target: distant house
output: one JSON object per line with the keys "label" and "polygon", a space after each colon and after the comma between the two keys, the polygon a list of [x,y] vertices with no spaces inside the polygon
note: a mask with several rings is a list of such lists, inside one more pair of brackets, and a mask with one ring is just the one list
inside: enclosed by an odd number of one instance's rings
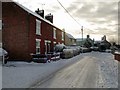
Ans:
{"label": "distant house", "polygon": [[71,34],[65,33],[65,45],[76,45],[76,40]]}
{"label": "distant house", "polygon": [[89,47],[89,44],[91,47],[94,43],[94,41],[89,37],[91,36],[87,35],[87,38],[83,38],[82,40],[82,38],[78,38],[76,39],[77,45],[82,46],[88,47],[87,46]]}
{"label": "distant house", "polygon": [[94,41],[91,39],[89,35],[88,34],[84,44],[85,47],[89,48],[94,45]]}
{"label": "distant house", "polygon": [[[44,16],[43,17],[39,14],[40,11],[37,12],[39,13],[34,12],[31,11],[25,7],[18,3],[14,2],[2,2],[2,21],[3,25],[2,36],[3,34],[2,39],[3,47],[8,51],[10,59],[15,60],[28,60],[28,62],[31,58],[31,54],[44,54],[49,52],[53,52],[54,45],[58,43],[63,44],[65,43],[64,38],[65,38],[64,34],[65,32],[55,26],[54,26],[52,22],[48,20],[49,18],[49,17],[45,19]],[[53,15],[52,18],[53,20]],[[45,14],[41,14],[43,15]]]}
{"label": "distant house", "polygon": [[76,43],[78,46],[82,46],[85,42],[86,38],[83,38],[83,41],[82,38],[78,38],[76,39]]}

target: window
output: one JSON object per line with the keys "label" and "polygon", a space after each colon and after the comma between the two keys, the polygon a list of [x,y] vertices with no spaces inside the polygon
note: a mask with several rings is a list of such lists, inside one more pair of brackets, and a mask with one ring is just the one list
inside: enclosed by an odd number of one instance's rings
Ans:
{"label": "window", "polygon": [[53,38],[56,39],[56,28],[53,28]]}
{"label": "window", "polygon": [[64,32],[62,32],[62,39],[64,42]]}
{"label": "window", "polygon": [[36,19],[36,33],[37,35],[41,35],[41,21],[40,21]]}
{"label": "window", "polygon": [[36,54],[40,54],[40,42],[41,40],[40,39],[36,39]]}

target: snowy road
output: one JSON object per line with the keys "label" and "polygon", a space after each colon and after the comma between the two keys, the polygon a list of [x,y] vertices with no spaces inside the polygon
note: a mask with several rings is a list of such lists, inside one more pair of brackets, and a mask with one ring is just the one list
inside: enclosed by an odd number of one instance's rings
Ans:
{"label": "snowy road", "polygon": [[42,64],[43,63],[38,63],[30,62],[32,63],[22,62],[8,62],[6,66],[5,64],[2,68],[2,87],[5,88],[28,88],[32,87],[41,88],[64,88],[105,88],[117,88],[118,86],[118,63],[115,59],[114,61],[113,55],[109,53],[92,52],[90,53],[85,53],[81,54],[69,59],[62,59],[55,62],[48,63]]}
{"label": "snowy road", "polygon": [[33,87],[35,88],[117,88],[118,86],[117,66],[117,62],[114,60],[113,59],[112,55],[109,55],[109,53],[105,53],[93,52],[91,53],[87,53],[87,55],[83,58],[77,62],[61,70],[60,70],[56,73],[50,76],[44,80],[38,83]]}

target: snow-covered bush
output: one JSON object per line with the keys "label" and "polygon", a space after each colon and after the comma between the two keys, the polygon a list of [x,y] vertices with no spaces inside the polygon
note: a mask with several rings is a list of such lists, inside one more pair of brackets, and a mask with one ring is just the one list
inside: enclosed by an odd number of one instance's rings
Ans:
{"label": "snow-covered bush", "polygon": [[80,55],[80,46],[67,46],[67,49],[72,49],[73,51],[74,56],[78,55],[79,53]]}
{"label": "snow-covered bush", "polygon": [[74,52],[73,49],[64,49],[63,52],[63,58],[70,58],[74,56]]}
{"label": "snow-covered bush", "polygon": [[65,50],[66,46],[63,44],[58,44],[54,47],[54,51],[57,52],[62,52],[64,48]]}
{"label": "snow-covered bush", "polygon": [[61,58],[70,58],[79,54],[80,54],[80,46],[66,46],[62,44],[57,44],[54,48],[55,52],[61,52],[62,53]]}

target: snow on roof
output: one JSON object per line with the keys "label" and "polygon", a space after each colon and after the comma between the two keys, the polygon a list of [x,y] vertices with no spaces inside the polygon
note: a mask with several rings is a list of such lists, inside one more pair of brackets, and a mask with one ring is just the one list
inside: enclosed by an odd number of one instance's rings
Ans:
{"label": "snow on roof", "polygon": [[[10,2],[14,2],[16,4],[24,10],[31,14],[40,19],[53,26],[59,29],[59,28],[54,25],[54,24],[47,20],[41,17],[41,16],[34,12],[28,9],[19,3],[13,0],[9,0]],[[2,1],[5,2],[4,0]],[[60,30],[62,31],[61,28]]]}
{"label": "snow on roof", "polygon": [[75,39],[71,34],[67,33],[65,34],[70,38]]}
{"label": "snow on roof", "polygon": [[15,1],[16,4],[29,13],[35,16],[44,21],[53,26],[55,26],[47,20],[41,17],[41,16],[34,12],[28,9],[22,5],[16,2]]}

